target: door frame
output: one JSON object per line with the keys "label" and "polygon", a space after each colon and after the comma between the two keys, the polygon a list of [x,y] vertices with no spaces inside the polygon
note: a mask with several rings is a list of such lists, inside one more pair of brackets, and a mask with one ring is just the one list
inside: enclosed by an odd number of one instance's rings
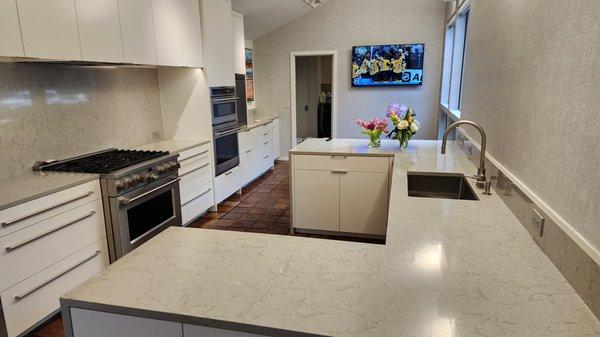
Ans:
{"label": "door frame", "polygon": [[291,112],[291,141],[292,147],[297,146],[297,129],[296,116],[297,112],[296,105],[296,58],[304,56],[332,56],[332,81],[331,124],[331,137],[336,139],[337,133],[337,73],[337,50],[328,50],[324,51],[294,51],[290,52],[290,68],[291,100],[290,104]]}

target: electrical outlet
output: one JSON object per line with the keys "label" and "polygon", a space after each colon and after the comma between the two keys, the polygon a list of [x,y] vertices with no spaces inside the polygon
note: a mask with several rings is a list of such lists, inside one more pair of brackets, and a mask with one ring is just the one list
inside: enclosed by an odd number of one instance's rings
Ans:
{"label": "electrical outlet", "polygon": [[533,209],[533,217],[532,215],[534,225],[535,225],[538,230],[540,238],[542,235],[543,237],[544,229],[544,222],[545,220],[543,216],[535,209]]}
{"label": "electrical outlet", "polygon": [[153,130],[152,135],[153,140],[160,140],[160,131],[154,131]]}

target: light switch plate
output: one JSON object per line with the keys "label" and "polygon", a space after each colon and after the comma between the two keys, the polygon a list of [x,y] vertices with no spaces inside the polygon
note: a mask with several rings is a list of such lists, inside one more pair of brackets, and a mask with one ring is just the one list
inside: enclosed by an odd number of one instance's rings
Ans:
{"label": "light switch plate", "polygon": [[153,140],[160,140],[160,131],[154,131],[153,130],[152,135]]}
{"label": "light switch plate", "polygon": [[540,237],[543,236],[544,230],[544,222],[545,220],[543,216],[535,209],[533,209],[533,217],[532,215],[534,225],[537,227],[538,231]]}

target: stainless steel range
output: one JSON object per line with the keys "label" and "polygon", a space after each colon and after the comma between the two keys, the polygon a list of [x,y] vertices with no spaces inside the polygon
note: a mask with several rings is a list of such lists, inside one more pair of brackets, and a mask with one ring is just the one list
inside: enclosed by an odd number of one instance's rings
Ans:
{"label": "stainless steel range", "polygon": [[100,174],[100,180],[111,263],[115,261],[170,226],[181,226],[181,209],[179,195],[179,183],[177,154],[171,155],[167,152],[107,149],[103,151],[60,161],[37,162],[33,170],[63,172],[96,173]]}

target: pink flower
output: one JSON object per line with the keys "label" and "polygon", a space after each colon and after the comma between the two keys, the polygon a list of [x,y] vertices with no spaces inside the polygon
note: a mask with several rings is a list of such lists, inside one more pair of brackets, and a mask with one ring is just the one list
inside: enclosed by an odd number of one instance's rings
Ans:
{"label": "pink flower", "polygon": [[388,126],[387,120],[383,119],[374,118],[366,122],[365,120],[359,119],[357,120],[357,124],[363,128],[369,131],[374,131],[374,130],[382,132],[387,132],[387,124]]}

